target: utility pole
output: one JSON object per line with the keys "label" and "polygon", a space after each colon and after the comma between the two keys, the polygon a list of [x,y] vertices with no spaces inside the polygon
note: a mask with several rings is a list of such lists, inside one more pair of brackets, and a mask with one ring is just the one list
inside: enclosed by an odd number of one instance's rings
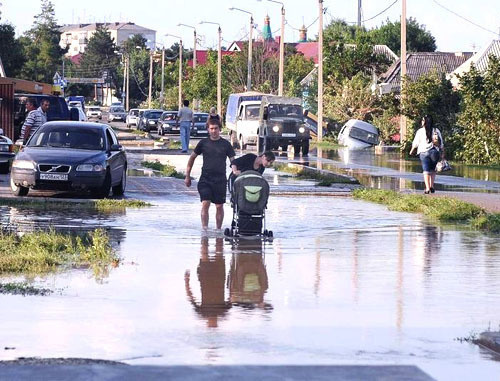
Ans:
{"label": "utility pole", "polygon": [[318,142],[321,142],[323,133],[322,129],[323,127],[323,0],[319,0],[319,25],[318,48],[318,75],[317,79],[318,83],[318,106],[317,129],[317,138]]}
{"label": "utility pole", "polygon": [[406,118],[403,114],[404,106],[405,99],[403,91],[405,79],[407,73],[406,50],[406,0],[402,0],[401,30],[401,46],[400,71],[401,75],[400,80],[401,107],[400,128],[400,141],[401,143],[405,141],[407,133]]}
{"label": "utility pole", "polygon": [[129,69],[130,62],[129,57],[127,54],[126,59],[126,110],[129,111],[129,80],[130,68]]}
{"label": "utility pole", "polygon": [[231,10],[237,10],[246,13],[250,15],[250,28],[249,32],[248,51],[247,75],[247,82],[246,89],[247,91],[251,91],[251,86],[252,64],[252,51],[253,39],[252,34],[254,25],[253,14],[250,12],[239,8],[233,7],[232,7],[228,9]]}
{"label": "utility pole", "polygon": [[281,96],[283,95],[283,88],[284,66],[284,38],[285,16],[285,11],[284,4],[282,4],[281,12],[282,16],[281,23],[281,27],[280,48],[279,73],[279,82],[278,95]]}
{"label": "utility pole", "polygon": [[[176,25],[178,26],[182,26],[187,27],[193,29],[194,40],[193,51],[193,69],[194,73],[196,71],[197,63],[197,34],[196,29],[194,26],[182,23],[180,23]],[[193,108],[198,111],[198,103],[197,98],[193,99]]]}
{"label": "utility pole", "polygon": [[183,57],[182,59],[183,53],[183,46],[182,39],[180,39],[179,50],[179,83],[178,88],[179,86],[178,99],[178,110],[180,110],[182,106],[182,81],[183,69],[182,71],[183,65]]}
{"label": "utility pole", "polygon": [[154,51],[150,50],[150,60],[149,79],[149,83],[148,102],[148,107],[151,108],[152,96],[152,87],[153,69],[153,52]]}
{"label": "utility pole", "polygon": [[221,90],[221,64],[222,56],[221,52],[222,38],[222,34],[220,25],[219,24],[218,31],[218,63],[217,84],[217,111],[219,116],[222,116],[222,109]]}
{"label": "utility pole", "polygon": [[360,27],[361,27],[362,19],[361,21],[362,15],[362,0],[358,0],[358,15],[357,26]]}
{"label": "utility pole", "polygon": [[122,105],[125,106],[125,99],[124,99],[126,96],[126,81],[127,69],[127,65],[125,53],[122,53],[123,71],[123,77],[122,96]]}
{"label": "utility pole", "polygon": [[162,61],[161,68],[162,72],[161,73],[161,86],[160,99],[161,107],[163,107],[164,97],[164,87],[165,61],[165,48],[163,45],[162,50]]}

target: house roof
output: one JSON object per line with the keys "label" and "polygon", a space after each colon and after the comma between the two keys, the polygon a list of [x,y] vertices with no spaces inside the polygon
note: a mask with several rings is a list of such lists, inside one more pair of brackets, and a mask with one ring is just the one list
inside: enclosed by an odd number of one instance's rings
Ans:
{"label": "house roof", "polygon": [[[472,52],[415,52],[407,54],[407,76],[413,81],[432,71],[436,71],[443,74],[450,73],[472,56]],[[400,58],[382,75],[382,77],[385,83],[389,83],[396,87],[399,87],[401,70],[400,65]]]}
{"label": "house roof", "polygon": [[459,85],[459,80],[458,76],[465,73],[469,71],[472,65],[480,72],[485,72],[488,68],[490,55],[497,56],[495,57],[500,58],[500,40],[493,40],[490,44],[477,53],[475,54],[466,61],[459,66],[448,76],[452,83],[455,87]]}
{"label": "house roof", "polygon": [[303,54],[305,58],[312,59],[313,59],[314,63],[318,64],[318,43],[316,42],[300,42],[294,45],[297,51]]}
{"label": "house roof", "polygon": [[[202,65],[206,64],[208,56],[209,50],[198,50],[196,51],[197,65]],[[222,50],[221,53],[222,57],[229,55],[231,55],[235,52],[231,51],[227,51]],[[192,60],[188,60],[188,66],[193,67],[193,60],[191,59]]]}
{"label": "house roof", "polygon": [[76,65],[80,65],[80,62],[82,58],[82,54],[80,53],[77,54],[69,57],[69,58],[72,63]]}

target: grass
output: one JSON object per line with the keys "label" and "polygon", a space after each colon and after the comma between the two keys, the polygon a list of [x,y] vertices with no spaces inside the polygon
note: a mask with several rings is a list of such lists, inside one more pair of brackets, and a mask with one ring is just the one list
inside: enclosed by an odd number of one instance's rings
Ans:
{"label": "grass", "polygon": [[38,275],[56,271],[61,268],[92,268],[97,278],[108,271],[108,267],[118,265],[119,259],[115,252],[111,248],[108,235],[104,230],[99,229],[80,235],[59,233],[51,229],[47,231],[40,231],[22,234],[0,232],[0,274],[22,274]]}
{"label": "grass", "polygon": [[142,161],[142,166],[158,171],[163,175],[168,177],[172,177],[180,179],[184,179],[186,175],[182,172],[178,172],[174,166],[170,164],[162,164],[157,160],[153,162],[151,161]]}
{"label": "grass", "polygon": [[318,171],[307,171],[303,168],[299,166],[289,166],[288,164],[278,163],[275,162],[273,166],[275,170],[291,174],[295,177],[299,179],[309,179],[318,181],[316,185],[319,186],[329,187],[333,184],[344,183],[351,183],[351,181],[345,180],[340,177],[330,176],[326,174],[322,173]]}
{"label": "grass", "polygon": [[481,208],[473,204],[447,197],[431,197],[422,195],[410,194],[404,194],[393,191],[372,189],[358,189],[353,191],[354,198],[377,203],[387,205],[390,210],[417,213],[421,213],[434,220],[447,223],[462,223],[469,224],[472,228],[496,233],[500,232],[500,213],[487,213]]}
{"label": "grass", "polygon": [[318,140],[311,141],[311,145],[317,147],[327,150],[332,149],[337,149],[344,146],[337,144],[337,139],[332,136],[327,136],[329,137],[324,137],[321,142],[316,141]]}
{"label": "grass", "polygon": [[65,210],[77,207],[80,209],[93,210],[106,213],[119,212],[123,211],[127,208],[138,208],[151,206],[151,204],[143,201],[132,199],[108,199],[68,202],[63,201],[45,200],[39,200],[16,198],[0,198],[0,206],[11,206],[23,209],[46,210]]}
{"label": "grass", "polygon": [[148,135],[148,133],[144,131],[135,129],[131,129],[127,132],[131,132],[133,134],[138,135],[144,137]]}
{"label": "grass", "polygon": [[44,288],[38,288],[31,285],[25,282],[13,282],[9,283],[0,283],[0,294],[23,295],[21,296],[32,295],[44,296],[52,293],[52,290]]}
{"label": "grass", "polygon": [[181,149],[182,147],[182,146],[181,142],[177,140],[174,140],[169,142],[169,149]]}

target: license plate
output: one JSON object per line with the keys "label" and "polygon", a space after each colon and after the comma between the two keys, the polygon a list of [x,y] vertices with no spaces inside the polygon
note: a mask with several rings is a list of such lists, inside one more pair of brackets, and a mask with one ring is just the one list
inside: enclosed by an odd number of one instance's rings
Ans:
{"label": "license plate", "polygon": [[44,180],[63,181],[67,181],[68,179],[68,174],[64,174],[46,173],[41,173],[40,176],[40,180]]}
{"label": "license plate", "polygon": [[296,137],[296,134],[294,133],[283,133],[282,136],[285,137]]}

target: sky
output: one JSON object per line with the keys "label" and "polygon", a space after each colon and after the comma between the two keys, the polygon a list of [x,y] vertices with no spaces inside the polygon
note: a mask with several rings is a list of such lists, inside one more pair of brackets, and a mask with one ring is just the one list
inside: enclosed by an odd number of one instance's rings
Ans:
{"label": "sky", "polygon": [[[275,36],[279,34],[281,19],[280,5],[266,0],[143,0],[139,1],[125,0],[89,0],[83,1],[51,0],[55,6],[56,18],[60,24],[91,22],[130,21],[144,27],[157,30],[157,42],[170,46],[176,42],[176,38],[163,36],[168,33],[183,37],[184,45],[189,48],[193,45],[193,29],[177,26],[178,23],[188,24],[196,27],[202,47],[213,48],[217,47],[217,26],[208,24],[199,25],[200,21],[218,22],[221,26],[224,46],[228,47],[231,41],[247,38],[249,27],[249,15],[242,12],[229,10],[230,7],[237,7],[253,13],[258,32],[262,30],[265,16],[269,15],[271,19],[271,28]],[[436,37],[438,51],[476,51],[487,45],[493,39],[500,39],[500,8],[497,0],[407,0],[407,17],[413,17]],[[297,29],[304,25],[309,26],[308,37],[314,38],[318,32],[318,0],[280,0],[285,6],[287,24],[285,28],[285,42],[295,42],[300,38]],[[34,15],[40,12],[40,0],[1,0],[2,22],[11,22],[16,28],[16,33],[21,34],[31,27]],[[368,28],[379,26],[386,20],[396,21],[400,18],[402,0],[362,0],[364,25]],[[325,27],[333,18],[340,18],[350,22],[357,22],[358,0],[323,0],[326,11],[324,18]],[[372,18],[395,2],[394,5],[377,17]]]}

